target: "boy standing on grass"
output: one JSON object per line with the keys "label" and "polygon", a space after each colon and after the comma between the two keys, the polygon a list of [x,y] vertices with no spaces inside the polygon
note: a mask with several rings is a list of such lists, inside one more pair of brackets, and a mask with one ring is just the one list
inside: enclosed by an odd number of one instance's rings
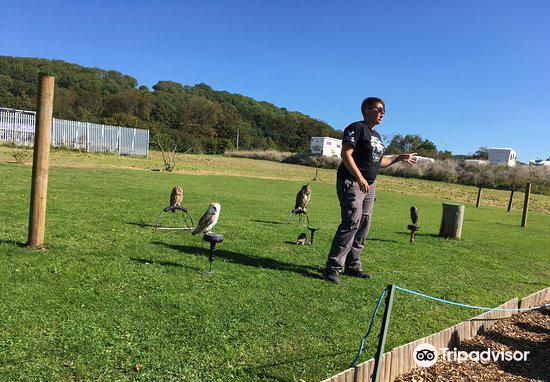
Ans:
{"label": "boy standing on grass", "polygon": [[356,277],[369,279],[373,276],[362,271],[360,256],[370,227],[370,222],[375,200],[375,181],[378,170],[392,165],[400,161],[411,164],[416,164],[415,153],[396,155],[384,155],[385,148],[378,132],[375,131],[375,126],[380,124],[385,113],[385,103],[381,98],[369,97],[362,102],[361,109],[363,120],[350,124],[344,131],[343,143],[341,152],[342,162],[337,171],[337,193],[341,209],[341,222],[335,234],[325,267],[324,280],[337,284],[340,282],[339,273],[345,270],[345,274]]}

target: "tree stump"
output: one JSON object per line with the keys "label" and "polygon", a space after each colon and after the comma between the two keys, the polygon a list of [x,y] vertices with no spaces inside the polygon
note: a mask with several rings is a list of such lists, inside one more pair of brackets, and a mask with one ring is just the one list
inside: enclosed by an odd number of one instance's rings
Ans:
{"label": "tree stump", "polygon": [[457,203],[442,203],[443,208],[439,236],[447,238],[460,239],[464,214],[465,206]]}

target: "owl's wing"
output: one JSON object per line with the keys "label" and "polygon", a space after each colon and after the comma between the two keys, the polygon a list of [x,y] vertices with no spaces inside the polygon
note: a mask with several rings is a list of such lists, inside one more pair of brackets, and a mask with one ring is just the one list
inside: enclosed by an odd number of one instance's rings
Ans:
{"label": "owl's wing", "polygon": [[170,206],[174,206],[176,204],[177,198],[177,193],[175,188],[174,188],[171,193],[170,198]]}
{"label": "owl's wing", "polygon": [[200,233],[204,231],[208,226],[211,222],[211,215],[205,213],[200,219],[195,229],[192,233],[192,235],[195,235]]}
{"label": "owl's wing", "polygon": [[303,195],[301,191],[297,193],[295,205],[294,209],[303,208]]}

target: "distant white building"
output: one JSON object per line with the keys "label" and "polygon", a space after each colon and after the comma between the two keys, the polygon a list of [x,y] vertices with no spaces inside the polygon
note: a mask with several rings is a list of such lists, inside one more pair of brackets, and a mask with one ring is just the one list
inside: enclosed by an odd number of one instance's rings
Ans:
{"label": "distant white building", "polygon": [[543,160],[540,159],[536,160],[530,160],[529,164],[531,165],[540,166],[550,166],[550,160]]}
{"label": "distant white building", "polygon": [[435,161],[435,159],[427,157],[419,156],[414,156],[415,160],[416,158],[417,163],[423,163],[421,162],[428,163],[434,163]]}
{"label": "distant white building", "polygon": [[516,162],[516,153],[513,149],[509,148],[489,148],[489,162],[493,164],[504,164],[508,166],[515,166]]}
{"label": "distant white building", "polygon": [[322,155],[332,157],[336,157],[340,158],[341,151],[342,145],[342,140],[334,138],[328,137],[312,137],[310,145],[310,153],[313,155]]}

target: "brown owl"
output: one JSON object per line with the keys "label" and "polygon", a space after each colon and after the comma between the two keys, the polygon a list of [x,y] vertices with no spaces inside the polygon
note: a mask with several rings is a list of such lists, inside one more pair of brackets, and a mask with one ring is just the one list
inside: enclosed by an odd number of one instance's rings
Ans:
{"label": "brown owl", "polygon": [[410,211],[410,217],[413,224],[414,225],[416,225],[418,221],[418,217],[419,217],[417,208],[415,206],[411,206]]}
{"label": "brown owl", "polygon": [[[183,197],[183,190],[181,187],[177,186],[172,189],[172,191],[170,197],[170,207],[176,207],[181,208],[181,205]],[[173,214],[177,208],[174,208],[171,210]]]}
{"label": "brown owl", "polygon": [[296,201],[294,209],[292,212],[295,213],[302,213],[307,214],[307,210],[306,209],[311,199],[311,194],[312,190],[308,183],[302,187],[301,189],[298,193],[296,197]]}

